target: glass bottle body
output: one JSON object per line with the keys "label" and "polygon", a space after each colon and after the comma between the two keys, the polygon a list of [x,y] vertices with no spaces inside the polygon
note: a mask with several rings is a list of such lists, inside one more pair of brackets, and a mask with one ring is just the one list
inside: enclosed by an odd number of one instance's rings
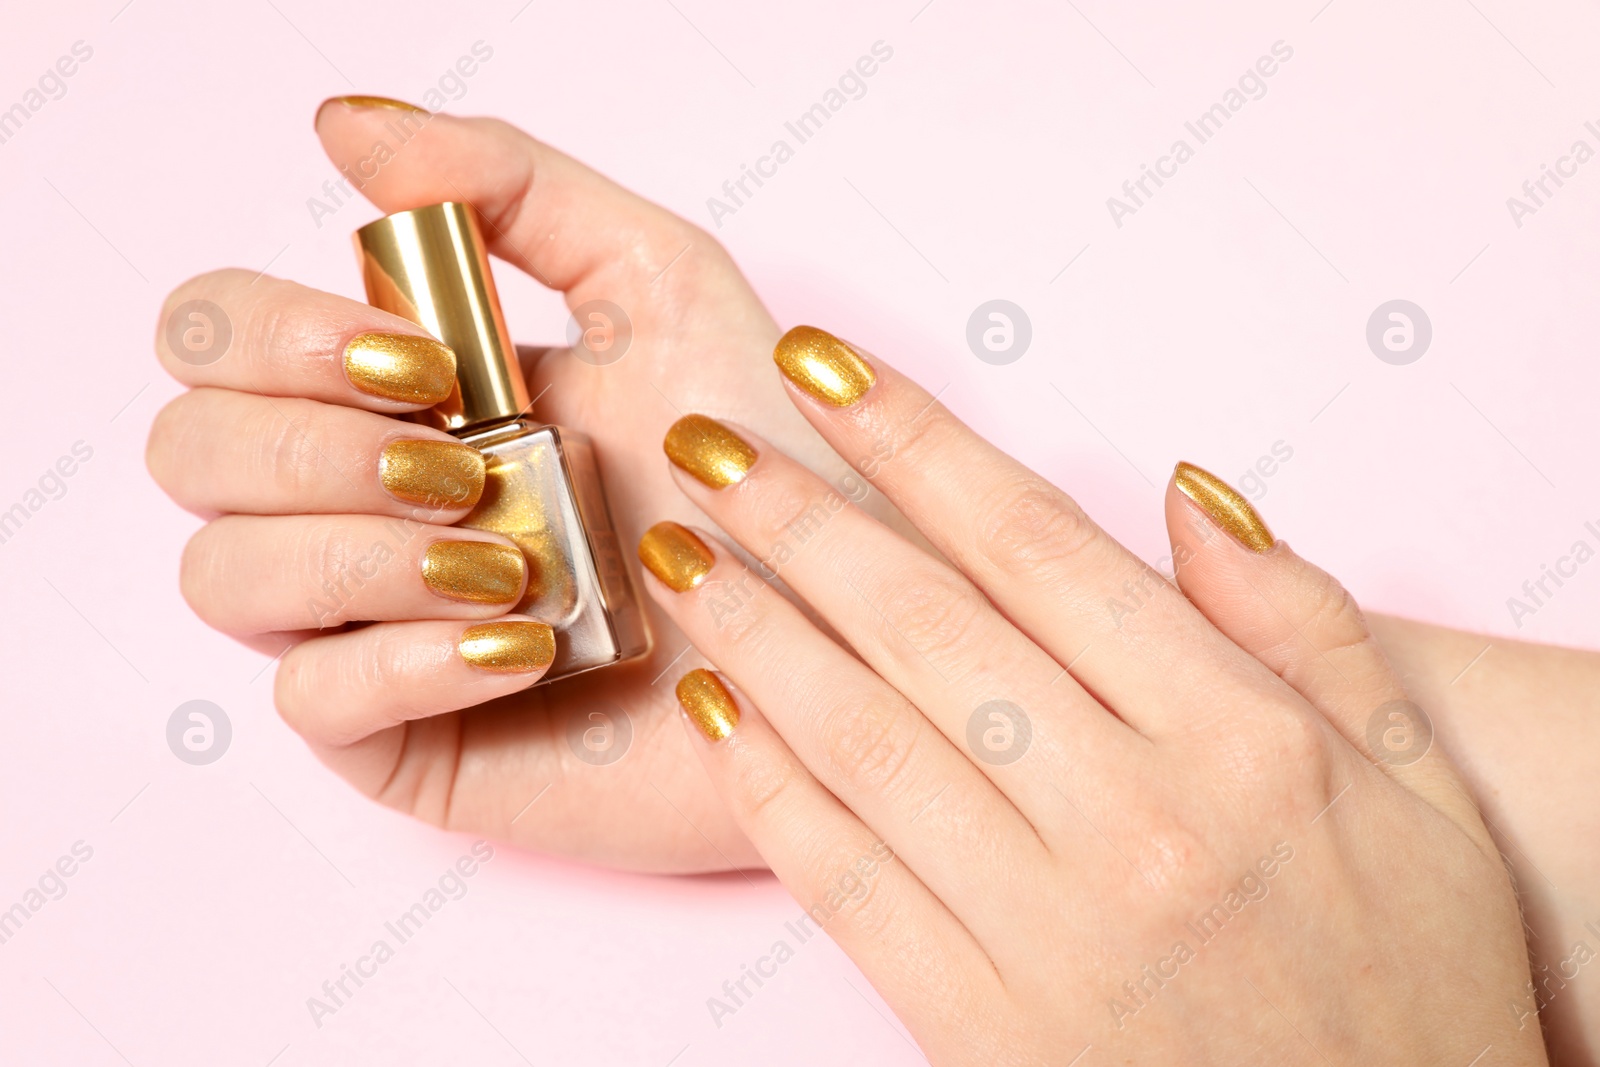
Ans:
{"label": "glass bottle body", "polygon": [[648,633],[623,558],[600,481],[591,443],[584,435],[521,419],[459,436],[484,454],[487,466],[485,489],[479,503],[459,525],[500,533],[518,545],[527,560],[529,575],[525,597],[513,610],[549,624],[556,632],[556,657],[541,684],[638,656],[649,650]]}

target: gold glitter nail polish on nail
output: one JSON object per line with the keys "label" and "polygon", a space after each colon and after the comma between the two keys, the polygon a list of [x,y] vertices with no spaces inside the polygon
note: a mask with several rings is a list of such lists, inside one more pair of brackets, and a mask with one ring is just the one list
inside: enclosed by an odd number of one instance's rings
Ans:
{"label": "gold glitter nail polish on nail", "polygon": [[785,333],[775,347],[774,358],[783,375],[813,397],[835,407],[844,407],[854,404],[875,384],[876,376],[870,365],[847,344],[823,330],[807,326],[797,326]]}
{"label": "gold glitter nail polish on nail", "polygon": [[401,100],[381,96],[353,94],[331,98],[336,101],[352,108],[379,108],[421,114],[430,114],[425,109]]}
{"label": "gold glitter nail polish on nail", "polygon": [[464,661],[475,668],[494,673],[528,673],[545,669],[553,662],[555,654],[554,632],[549,625],[535,621],[508,620],[468,627],[458,640],[458,651]]}
{"label": "gold glitter nail polish on nail", "polygon": [[696,669],[685,675],[676,686],[677,699],[696,726],[709,741],[716,742],[727,738],[738,724],[740,715],[737,703],[716,675],[704,669]]}
{"label": "gold glitter nail polish on nail", "polygon": [[408,403],[436,404],[449,396],[456,384],[456,357],[449,347],[429,337],[368,331],[348,341],[343,356],[345,373],[352,386],[366,394]]}
{"label": "gold glitter nail polish on nail", "polygon": [[486,471],[485,458],[476,449],[460,443],[428,440],[396,440],[385,446],[379,460],[379,482],[390,495],[404,502],[432,508],[470,508],[477,503],[484,490]]}
{"label": "gold glitter nail polish on nail", "polygon": [[756,460],[757,454],[749,444],[720,422],[704,415],[691,414],[681,418],[671,426],[663,441],[663,448],[670,461],[709,488],[720,489],[742,481]]}
{"label": "gold glitter nail polish on nail", "polygon": [[715,557],[708,547],[692,532],[679,524],[670,521],[658,523],[647,530],[641,539],[638,548],[639,558],[648,570],[675,592],[685,592],[696,587],[703,581],[714,565]]}
{"label": "gold glitter nail polish on nail", "polygon": [[421,570],[424,583],[435,593],[450,600],[484,604],[511,604],[520,598],[526,567],[524,557],[518,549],[488,542],[468,541],[438,541],[430,545],[423,557]]}
{"label": "gold glitter nail polish on nail", "polygon": [[1180,462],[1175,469],[1175,480],[1177,488],[1204,511],[1218,525],[1251,550],[1260,553],[1270,549],[1276,542],[1275,537],[1249,501],[1230,486],[1206,470],[1185,462]]}

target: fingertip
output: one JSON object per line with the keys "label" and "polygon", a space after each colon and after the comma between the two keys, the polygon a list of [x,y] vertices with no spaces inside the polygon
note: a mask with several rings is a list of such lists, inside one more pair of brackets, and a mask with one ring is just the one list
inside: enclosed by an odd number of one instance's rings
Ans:
{"label": "fingertip", "polygon": [[702,584],[716,564],[716,554],[710,545],[694,531],[676,522],[664,521],[652,525],[641,538],[637,548],[638,558],[648,572],[666,588],[675,593],[686,593]]}
{"label": "fingertip", "polygon": [[1267,552],[1277,543],[1277,539],[1252,503],[1224,480],[1194,464],[1180,462],[1176,465],[1171,482],[1172,488],[1191,503],[1217,529],[1228,534],[1241,545],[1256,553]]}
{"label": "fingertip", "polygon": [[457,653],[467,665],[479,671],[495,674],[526,674],[530,683],[543,676],[553,663],[556,651],[556,639],[553,629],[546,623],[526,617],[508,617],[494,621],[467,626],[457,640]]}
{"label": "fingertip", "polygon": [[431,116],[432,113],[423,108],[398,99],[376,95],[354,94],[328,97],[319,104],[314,115],[314,128],[320,133],[321,122],[325,114],[331,106],[341,106],[353,112],[368,110],[385,110]]}
{"label": "fingertip", "polygon": [[675,694],[683,714],[700,740],[713,745],[726,740],[733,734],[741,719],[741,713],[738,701],[719,675],[709,669],[697,668],[685,674],[676,685]]}
{"label": "fingertip", "polygon": [[830,407],[847,408],[859,402],[877,382],[877,375],[872,365],[856,347],[826,331],[816,327],[801,325],[789,329],[775,345],[773,357],[778,369],[793,386],[812,398]]}

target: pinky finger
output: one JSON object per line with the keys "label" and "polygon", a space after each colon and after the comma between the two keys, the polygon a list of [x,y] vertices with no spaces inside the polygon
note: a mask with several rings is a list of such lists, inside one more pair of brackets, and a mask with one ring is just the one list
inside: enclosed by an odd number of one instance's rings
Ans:
{"label": "pinky finger", "polygon": [[433,621],[386,622],[304,641],[287,651],[276,676],[275,699],[281,715],[295,731],[320,750],[343,748],[401,723],[463,709],[528,687],[544,675],[555,655],[554,635],[549,625],[521,616],[508,616],[487,622]]}
{"label": "pinky finger", "polygon": [[[764,718],[719,675],[701,668],[687,673],[676,686],[685,725],[714,785],[741,827],[788,891],[806,910],[788,926],[792,938],[803,941],[824,930],[850,957],[915,1036],[939,1032],[953,1012],[977,1014],[1001,992],[995,969],[981,946],[955,916],[857,815],[822,787]],[[741,983],[728,983],[718,1000],[732,1013],[742,1005]],[[982,1062],[976,1047],[954,1061]]]}

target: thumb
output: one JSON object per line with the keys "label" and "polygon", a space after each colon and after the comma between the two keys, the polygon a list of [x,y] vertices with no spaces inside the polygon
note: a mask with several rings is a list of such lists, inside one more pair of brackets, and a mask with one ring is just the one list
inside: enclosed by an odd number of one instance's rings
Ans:
{"label": "thumb", "polygon": [[546,286],[567,293],[570,307],[600,295],[615,295],[647,280],[699,233],[694,226],[504,122],[487,118],[461,118],[427,111],[410,104],[381,97],[353,96],[328,99],[319,107],[314,125],[327,153],[349,185],[387,214],[445,201],[470,202],[482,216],[491,253],[526,271]]}
{"label": "thumb", "polygon": [[1465,826],[1478,822],[1475,809],[1436,740],[1426,711],[1410,700],[1375,639],[1356,601],[1337,579],[1297,555],[1285,542],[1277,540],[1248,500],[1212,473],[1180,462],[1166,491],[1166,516],[1179,586],[1192,602],[1225,635],[1284,680],[1322,713],[1358,752]]}

